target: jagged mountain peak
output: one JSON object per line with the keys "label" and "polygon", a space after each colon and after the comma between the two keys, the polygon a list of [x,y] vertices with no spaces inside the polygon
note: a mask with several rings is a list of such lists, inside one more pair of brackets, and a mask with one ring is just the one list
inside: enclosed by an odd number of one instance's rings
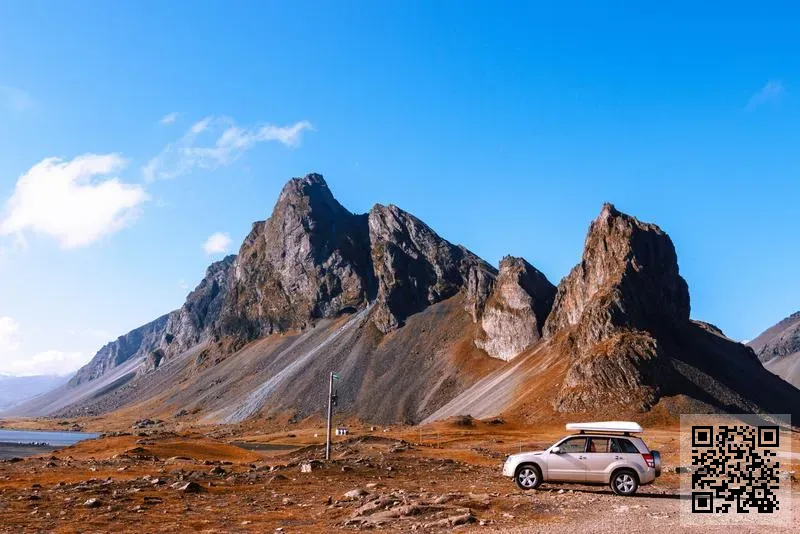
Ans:
{"label": "jagged mountain peak", "polygon": [[606,203],[597,218],[590,224],[581,261],[560,283],[553,310],[545,326],[545,335],[551,336],[562,329],[579,324],[583,315],[595,313],[595,321],[604,320],[610,326],[630,326],[647,329],[664,325],[680,325],[688,322],[690,309],[688,286],[680,275],[675,249],[670,237],[655,224],[643,222],[616,209],[612,204]]}
{"label": "jagged mountain peak", "polygon": [[670,369],[660,339],[670,339],[674,332],[689,327],[689,294],[687,284],[680,275],[675,249],[670,237],[655,224],[643,222],[618,210],[611,203],[605,203],[598,216],[590,224],[581,261],[560,283],[552,310],[543,330],[546,338],[553,339],[567,334],[572,362],[556,402],[559,409],[570,411],[583,409],[597,402],[609,403],[618,398],[646,409],[659,398],[663,385],[669,381]]}
{"label": "jagged mountain peak", "polygon": [[406,318],[430,305],[450,297],[464,289],[466,294],[465,306],[475,321],[479,317],[497,270],[462,246],[454,245],[441,237],[421,220],[394,205],[385,206],[377,203],[369,212],[368,219],[372,263],[377,283],[377,304],[374,314],[374,321],[379,330],[386,332],[402,326]]}
{"label": "jagged mountain peak", "polygon": [[322,175],[317,173],[310,173],[302,177],[296,177],[288,180],[282,189],[276,202],[273,212],[284,204],[295,204],[299,201],[305,201],[312,205],[326,204],[337,209],[344,209],[335,198],[327,183]]}
{"label": "jagged mountain peak", "polygon": [[237,338],[240,343],[268,334],[307,327],[316,319],[335,316],[345,309],[364,307],[368,301],[373,281],[369,261],[369,244],[366,215],[353,215],[335,199],[321,174],[309,174],[302,178],[292,178],[284,187],[269,218],[262,223],[256,223],[240,248],[233,286],[226,301],[220,326],[220,334]]}
{"label": "jagged mountain peak", "polygon": [[124,336],[106,348],[66,387],[67,397],[58,392],[22,410],[67,413],[91,413],[140,402],[166,391],[174,403],[218,419],[243,402],[251,413],[296,409],[308,415],[320,406],[319,386],[334,367],[354,386],[342,395],[353,414],[380,421],[413,421],[439,410],[492,415],[514,406],[540,411],[646,410],[665,399],[686,395],[697,401],[725,409],[786,411],[799,394],[762,368],[751,349],[729,340],[711,326],[689,322],[689,290],[680,274],[673,241],[657,225],[640,221],[607,203],[590,224],[581,261],[556,288],[524,258],[503,257],[499,271],[462,246],[450,243],[418,218],[396,206],[377,204],[366,214],[353,215],[336,200],[321,175],[311,174],[286,183],[268,220],[256,222],[236,255],[212,264],[182,308]]}

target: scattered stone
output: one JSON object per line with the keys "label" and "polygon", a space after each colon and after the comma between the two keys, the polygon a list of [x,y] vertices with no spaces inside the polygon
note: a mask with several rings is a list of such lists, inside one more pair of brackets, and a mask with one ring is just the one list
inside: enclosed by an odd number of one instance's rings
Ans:
{"label": "scattered stone", "polygon": [[83,503],[84,508],[85,507],[90,508],[96,508],[102,506],[102,502],[99,498],[93,497],[88,499]]}
{"label": "scattered stone", "polygon": [[344,496],[347,499],[358,499],[368,494],[368,492],[360,488],[356,488],[345,493]]}
{"label": "scattered stone", "polygon": [[202,490],[201,486],[195,482],[191,481],[187,483],[179,482],[173,484],[173,488],[174,488],[181,492],[186,493],[197,493]]}

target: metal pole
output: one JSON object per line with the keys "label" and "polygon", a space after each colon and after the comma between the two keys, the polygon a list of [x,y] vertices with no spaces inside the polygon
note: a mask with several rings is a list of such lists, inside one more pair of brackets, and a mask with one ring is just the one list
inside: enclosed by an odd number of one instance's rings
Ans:
{"label": "metal pole", "polygon": [[330,460],[331,435],[332,417],[332,407],[333,385],[333,377],[334,373],[332,371],[329,376],[329,393],[328,397],[327,420],[326,445],[325,454],[325,459]]}

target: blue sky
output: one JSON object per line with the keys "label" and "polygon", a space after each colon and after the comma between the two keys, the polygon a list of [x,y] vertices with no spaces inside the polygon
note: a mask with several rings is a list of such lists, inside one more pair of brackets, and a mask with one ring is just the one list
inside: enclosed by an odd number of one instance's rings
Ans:
{"label": "blue sky", "polygon": [[341,203],[361,213],[377,202],[394,203],[420,217],[447,239],[463,244],[494,264],[505,254],[522,255],[557,283],[579,259],[587,226],[605,201],[669,231],[677,247],[681,271],[691,287],[693,317],[715,323],[736,340],[749,338],[800,307],[798,216],[800,155],[798,10],[790,5],[674,4],[668,9],[586,2],[563,8],[533,3],[445,2],[234,3],[186,2],[0,2],[0,374],[66,371],[87,360],[105,342],[180,305],[210,262],[237,248],[253,221],[266,218],[285,180],[313,171],[322,172]]}

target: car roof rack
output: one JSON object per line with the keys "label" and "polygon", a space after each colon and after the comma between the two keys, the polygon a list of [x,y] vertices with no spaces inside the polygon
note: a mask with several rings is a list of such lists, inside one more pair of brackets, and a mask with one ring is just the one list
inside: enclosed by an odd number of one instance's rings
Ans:
{"label": "car roof rack", "polygon": [[593,433],[620,433],[624,435],[629,435],[633,433],[640,433],[644,432],[643,428],[636,422],[626,421],[606,421],[602,422],[568,423],[565,428],[569,431],[579,431],[580,434]]}

